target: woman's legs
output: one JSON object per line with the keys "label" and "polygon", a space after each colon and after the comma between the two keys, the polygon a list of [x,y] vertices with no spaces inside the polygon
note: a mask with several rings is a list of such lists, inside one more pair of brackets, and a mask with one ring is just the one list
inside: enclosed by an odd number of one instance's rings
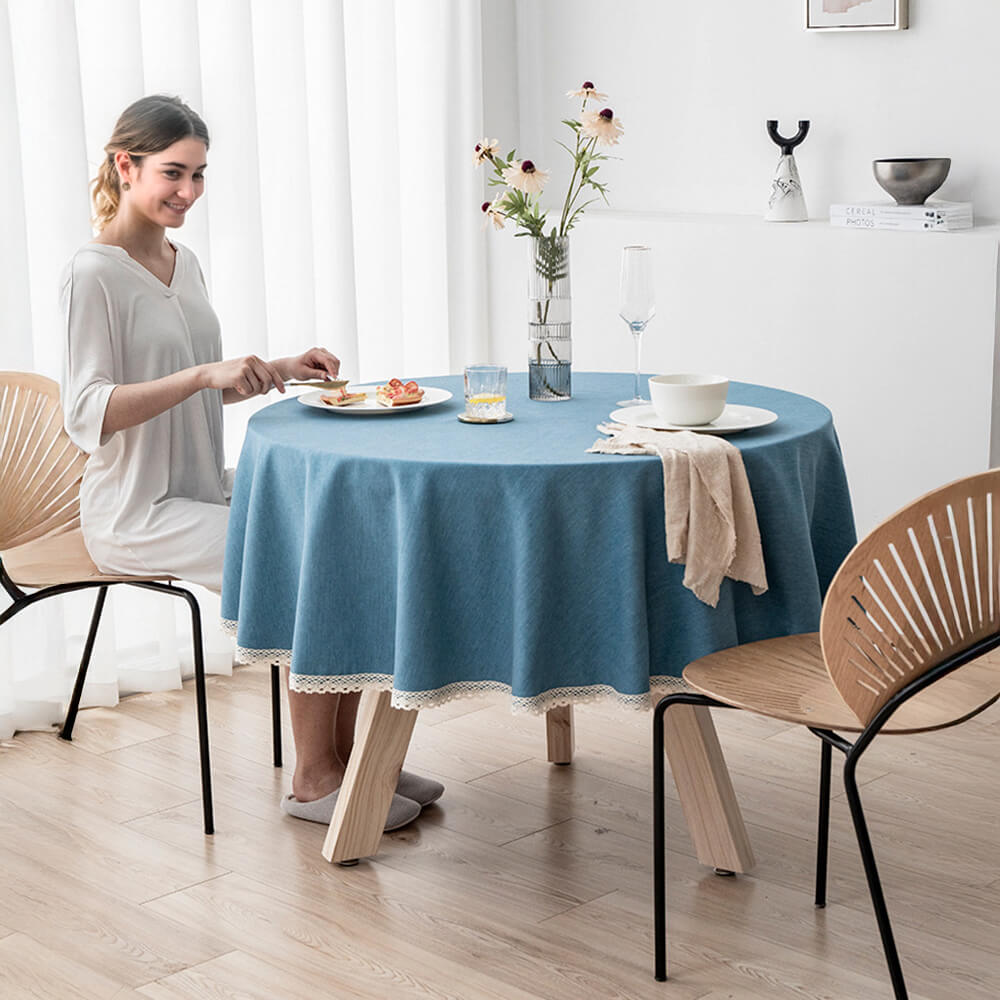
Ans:
{"label": "woman's legs", "polygon": [[345,769],[354,746],[356,719],[361,695],[360,691],[340,695],[340,703],[337,715],[334,734],[336,754]]}
{"label": "woman's legs", "polygon": [[[296,752],[296,766],[292,781],[292,793],[298,801],[307,802],[324,797],[341,786],[354,740],[354,729],[360,694],[319,694],[296,692],[288,688],[290,715]],[[286,668],[286,684],[289,676]]]}
{"label": "woman's legs", "polygon": [[[281,809],[298,817],[318,822],[330,822],[326,812],[305,815],[303,807],[326,797],[341,787],[354,743],[355,727],[360,698],[360,692],[341,694],[316,694],[296,692],[289,688],[288,697],[296,754],[296,766],[292,781],[292,796],[299,807],[294,811],[285,799]],[[437,800],[445,789],[441,783],[402,771],[388,814],[386,830],[392,830],[411,822],[423,807]],[[286,667],[286,686],[289,672]]]}

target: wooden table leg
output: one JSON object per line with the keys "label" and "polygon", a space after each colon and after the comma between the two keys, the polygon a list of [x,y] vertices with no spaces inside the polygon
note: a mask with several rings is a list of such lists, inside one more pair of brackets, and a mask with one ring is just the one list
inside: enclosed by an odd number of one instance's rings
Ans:
{"label": "wooden table leg", "polygon": [[389,809],[418,712],[391,708],[391,691],[364,691],[359,707],[354,746],[322,851],[323,857],[332,862],[347,862],[374,855],[378,848]]}
{"label": "wooden table leg", "polygon": [[755,860],[709,709],[703,706],[673,705],[665,715],[665,748],[689,831],[699,860],[703,864],[734,872],[748,872],[755,866]]}
{"label": "wooden table leg", "polygon": [[548,761],[557,764],[571,764],[574,748],[574,733],[573,710],[572,705],[565,705],[549,710],[546,714],[546,736]]}

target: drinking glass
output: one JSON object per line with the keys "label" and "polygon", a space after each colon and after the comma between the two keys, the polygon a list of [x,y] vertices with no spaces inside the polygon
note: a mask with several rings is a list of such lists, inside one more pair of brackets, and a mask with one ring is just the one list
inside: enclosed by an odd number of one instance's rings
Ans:
{"label": "drinking glass", "polygon": [[619,302],[619,314],[628,326],[634,340],[635,368],[634,395],[632,399],[619,401],[617,405],[623,407],[645,404],[650,401],[643,398],[640,391],[640,348],[642,332],[655,313],[655,304],[652,284],[651,261],[651,249],[647,246],[625,246],[622,255]]}
{"label": "drinking glass", "polygon": [[466,367],[464,371],[464,380],[466,412],[467,419],[488,422],[500,420],[506,416],[506,395],[507,367],[494,364],[474,364]]}

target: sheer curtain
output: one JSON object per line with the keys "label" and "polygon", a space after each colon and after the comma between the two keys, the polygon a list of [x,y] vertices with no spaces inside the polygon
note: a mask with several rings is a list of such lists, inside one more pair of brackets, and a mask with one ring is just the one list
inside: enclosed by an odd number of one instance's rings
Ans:
{"label": "sheer curtain", "polygon": [[[467,361],[487,356],[485,242],[475,207],[482,199],[482,175],[471,169],[470,148],[482,127],[482,0],[173,0],[109,4],[104,0],[0,0],[0,177],[8,206],[0,257],[0,369],[31,370],[58,379],[63,341],[56,292],[59,273],[78,246],[90,239],[88,187],[118,113],[136,97],[155,92],[179,95],[205,118],[212,138],[205,196],[176,236],[198,254],[222,325],[225,355],[282,356],[321,343],[342,358],[344,374],[357,381],[458,371]],[[44,601],[0,628],[0,739],[16,729],[51,725],[63,714],[94,598],[91,592]],[[190,640],[184,609],[146,592],[117,587],[105,611],[84,704],[115,704],[120,692],[175,687],[191,665]],[[247,420],[268,399],[226,407],[227,464],[235,464]],[[227,673],[233,663],[231,642],[212,626],[206,630],[210,671]],[[199,590],[207,625],[218,619],[218,598]]]}

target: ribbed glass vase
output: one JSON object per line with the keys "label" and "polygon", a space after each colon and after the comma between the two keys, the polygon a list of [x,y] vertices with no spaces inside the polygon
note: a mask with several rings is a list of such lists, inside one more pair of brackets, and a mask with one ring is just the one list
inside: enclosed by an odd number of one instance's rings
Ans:
{"label": "ribbed glass vase", "polygon": [[557,401],[571,398],[571,370],[572,352],[569,241],[568,237],[529,237],[529,397],[534,400]]}

